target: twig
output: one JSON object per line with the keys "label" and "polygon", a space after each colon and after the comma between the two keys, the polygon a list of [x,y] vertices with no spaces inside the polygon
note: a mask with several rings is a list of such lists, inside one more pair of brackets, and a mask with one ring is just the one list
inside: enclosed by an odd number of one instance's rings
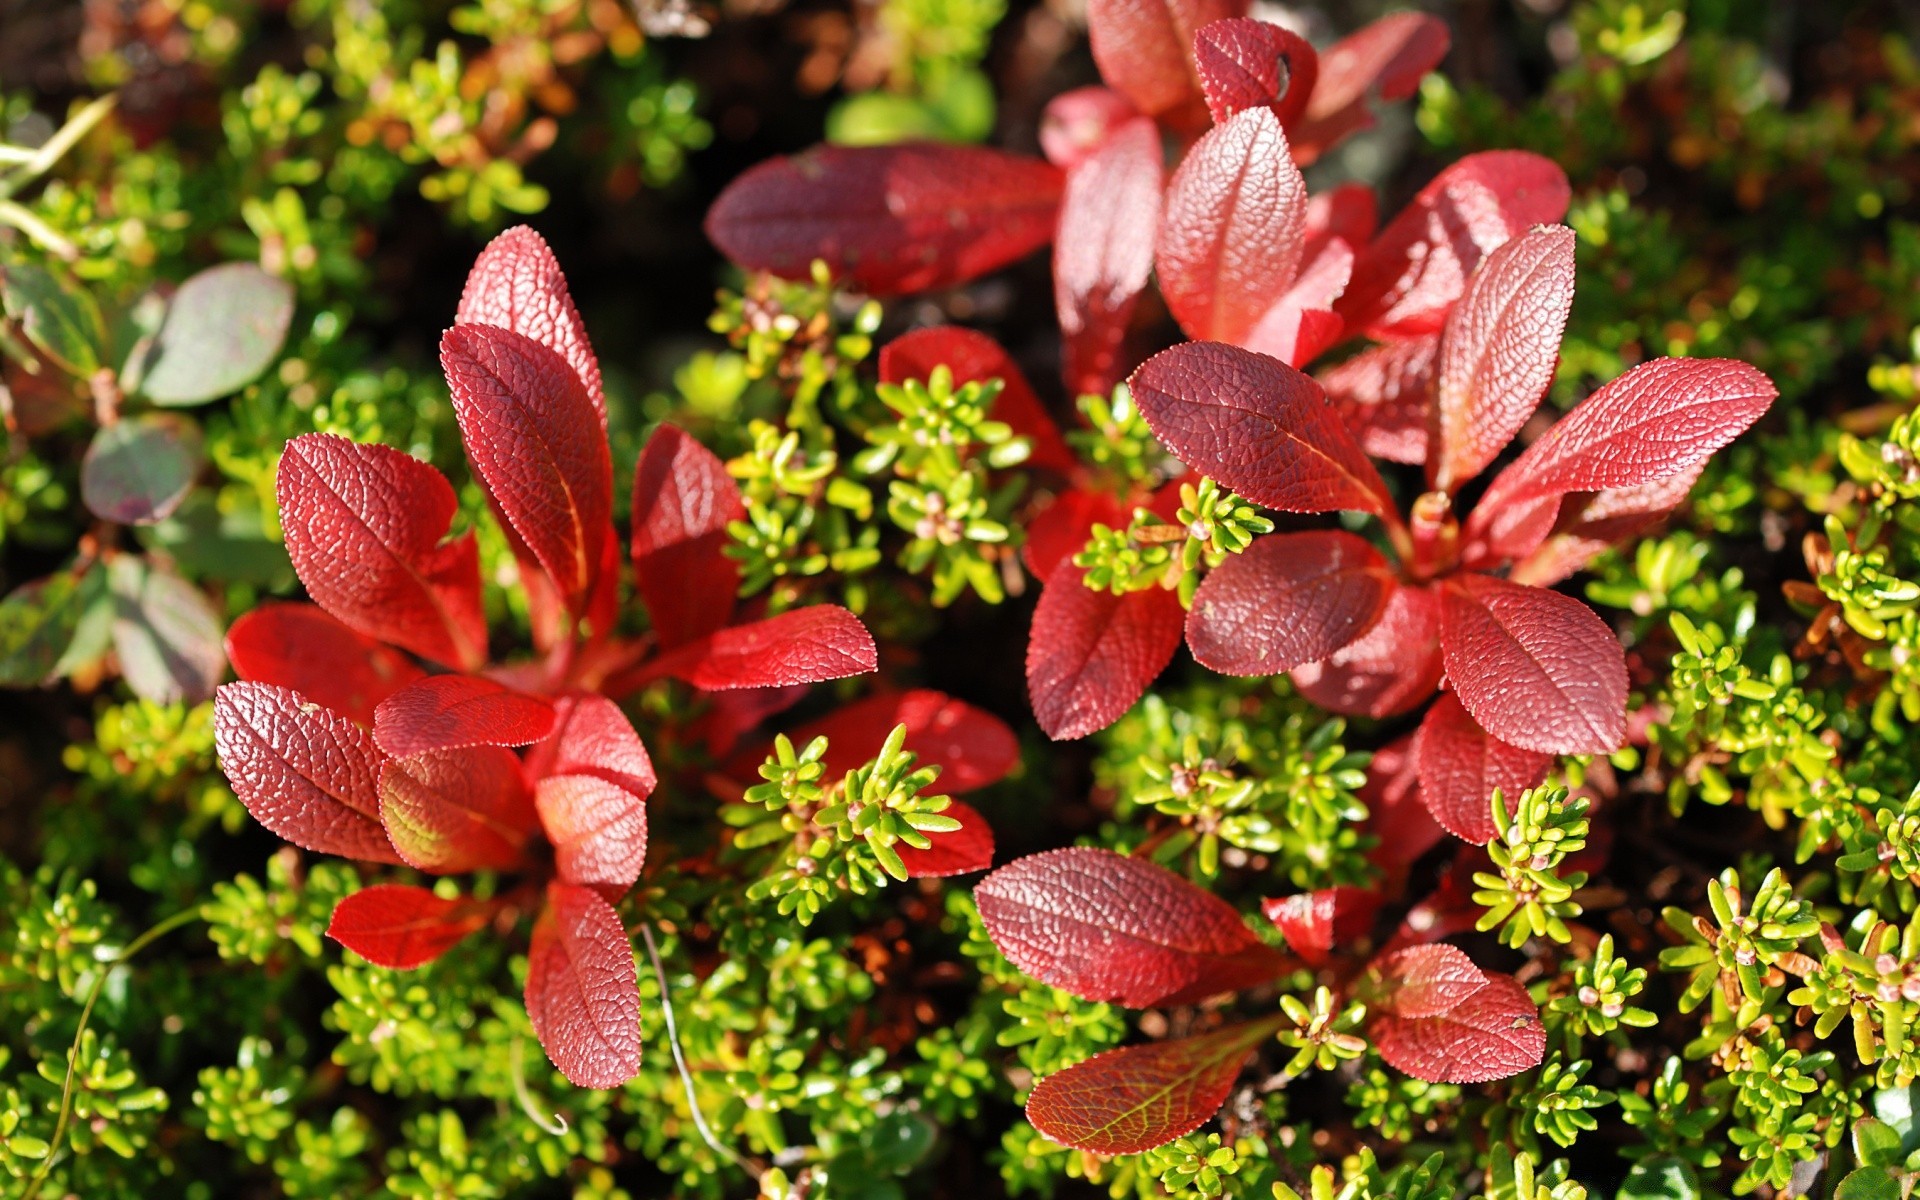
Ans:
{"label": "twig", "polygon": [[763,1171],[719,1139],[706,1122],[697,1097],[694,1081],[685,1060],[679,1038],[665,971],[649,926],[641,925],[640,930],[658,983],[665,1025],[673,1059],[683,1084],[692,1120],[697,1130],[710,1148],[758,1180]]}
{"label": "twig", "polygon": [[515,1037],[510,1053],[510,1066],[516,1098],[523,1112],[534,1124],[545,1132],[556,1137],[564,1136],[570,1127],[564,1114],[555,1111],[550,1118],[544,1117],[534,1103],[526,1081],[523,1054],[524,1038]]}

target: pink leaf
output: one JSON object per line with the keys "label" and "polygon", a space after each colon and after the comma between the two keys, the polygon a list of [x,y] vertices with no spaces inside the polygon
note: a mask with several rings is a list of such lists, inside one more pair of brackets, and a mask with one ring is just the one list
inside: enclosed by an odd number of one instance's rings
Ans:
{"label": "pink leaf", "polygon": [[475,325],[450,328],[441,337],[441,357],[468,456],[496,503],[576,613],[583,612],[604,556],[606,538],[611,536],[612,477],[606,432],[578,375],[558,353],[529,338],[499,327]]}
{"label": "pink leaf", "polygon": [[444,675],[420,679],[400,690],[381,703],[375,712],[374,737],[384,751],[393,757],[404,757],[435,749],[477,745],[520,746],[544,739],[554,728],[555,714],[552,705],[537,697],[512,691],[490,680],[477,677]]}
{"label": "pink leaf", "polygon": [[1038,136],[1043,153],[1050,162],[1065,171],[1070,171],[1100,150],[1111,135],[1141,115],[1130,102],[1117,92],[1103,86],[1087,86],[1061,93],[1048,102],[1043,113]]}
{"label": "pink leaf", "polygon": [[878,360],[881,381],[898,384],[910,379],[925,381],[936,366],[947,365],[956,385],[999,378],[1003,385],[990,410],[990,416],[1011,426],[1016,435],[1029,438],[1033,447],[1027,465],[1067,474],[1075,469],[1077,461],[1057,426],[1010,355],[994,339],[976,331],[956,326],[938,326],[910,331],[883,347]]}
{"label": "pink leaf", "polygon": [[1487,985],[1488,978],[1460,949],[1442,942],[1399,949],[1377,957],[1369,965],[1358,990],[1373,1013],[1412,1018],[1429,1017],[1454,1010]]}
{"label": "pink leaf", "polygon": [[1490,464],[1537,408],[1552,379],[1574,292],[1574,233],[1563,226],[1541,226],[1500,246],[1478,266],[1450,315],[1441,342],[1433,413],[1439,446],[1427,459],[1429,487],[1450,493]]}
{"label": "pink leaf", "polygon": [[1365,937],[1380,906],[1380,896],[1376,893],[1355,887],[1337,886],[1263,902],[1263,912],[1286,939],[1288,947],[1310,966],[1317,967],[1327,962],[1336,946],[1342,942],[1352,942]]}
{"label": "pink leaf", "polygon": [[636,464],[632,504],[631,547],[637,586],[662,647],[671,649],[724,628],[732,613],[739,584],[739,565],[723,553],[729,541],[728,523],[745,517],[744,500],[722,461],[699,442],[672,425],[661,424],[650,437]]}
{"label": "pink leaf", "polygon": [[765,161],[736,178],[709,209],[705,228],[709,237],[734,264],[792,279],[807,279],[812,260],[824,258],[837,277],[875,295],[894,295],[956,286],[1022,258],[1052,239],[1063,180],[1059,171],[1048,163],[975,146],[909,143],[866,147],[818,146],[798,156]]}
{"label": "pink leaf", "polygon": [[1468,572],[1442,587],[1441,640],[1447,678],[1465,708],[1488,733],[1517,747],[1549,753],[1607,753],[1624,743],[1627,682],[1624,654],[1611,629],[1585,604],[1557,593]]}
{"label": "pink leaf", "polygon": [[1199,128],[1207,119],[1193,57],[1194,35],[1212,21],[1246,16],[1248,0],[1088,0],[1086,15],[1092,52],[1105,83],[1125,95],[1141,112],[1182,131]]}
{"label": "pink leaf", "polygon": [[1107,726],[1126,712],[1170,661],[1181,640],[1184,615],[1176,595],[1158,587],[1121,596],[1083,586],[1083,569],[1064,559],[1047,579],[1034,614],[1026,660],[1026,676],[1035,718],[1053,740],[1077,739]]}
{"label": "pink leaf", "polygon": [[1368,1031],[1383,1060],[1400,1071],[1430,1082],[1469,1084],[1502,1079],[1539,1065],[1545,1054],[1545,1031],[1528,991],[1509,975],[1488,975],[1485,987],[1448,1013],[1424,1018],[1385,1016],[1373,1020]]}
{"label": "pink leaf", "polygon": [[1442,678],[1442,657],[1439,639],[1440,607],[1436,595],[1426,587],[1402,586],[1393,589],[1377,621],[1367,634],[1322,662],[1295,668],[1291,677],[1303,697],[1324,708],[1344,714],[1382,718],[1407,711],[1431,696]]}
{"label": "pink leaf", "polygon": [[587,775],[600,778],[645,800],[655,787],[656,777],[648,753],[625,713],[612,701],[600,695],[585,694],[560,698],[554,702],[555,720],[551,735],[527,752],[526,767],[529,778],[536,780],[558,775]]}
{"label": "pink leaf", "polygon": [[489,922],[494,906],[463,899],[445,899],[421,887],[398,885],[374,885],[347,896],[334,909],[326,934],[367,961],[391,969],[410,970],[436,959],[454,945]]}
{"label": "pink leaf", "polygon": [[1241,17],[1211,22],[1194,35],[1195,64],[1210,112],[1217,125],[1254,106],[1269,108],[1283,127],[1295,119],[1305,108],[1318,80],[1318,57],[1310,43],[1278,25]]}
{"label": "pink leaf", "polygon": [[307,850],[372,862],[401,861],[380,825],[379,776],[383,757],[369,731],[283,687],[243,681],[221,686],[216,693],[214,711],[215,742],[222,769],[248,812],[271,832]]}
{"label": "pink leaf", "polygon": [[1490,803],[1494,790],[1500,790],[1510,813],[1516,809],[1523,792],[1542,783],[1553,763],[1555,756],[1513,746],[1494,738],[1479,726],[1451,693],[1441,696],[1425,716],[1414,744],[1421,798],[1436,820],[1453,835],[1480,846],[1490,842],[1496,834]]}
{"label": "pink leaf", "polygon": [[1330,308],[1349,281],[1354,257],[1352,249],[1343,239],[1329,239],[1309,248],[1304,262],[1289,288],[1240,342],[1243,347],[1273,357],[1291,366],[1300,367],[1337,343],[1345,333],[1344,321]]}
{"label": "pink leaf", "polygon": [[1116,1002],[1131,1008],[1187,1003],[1267,982],[1286,968],[1285,957],[1258,940],[1230,905],[1162,867],[1106,850],[1072,847],[1029,856],[997,869],[976,887],[974,895],[984,924],[999,950],[1026,974],[1088,1000]]}
{"label": "pink leaf", "polygon": [[605,401],[600,370],[559,263],[542,237],[528,226],[514,226],[493,238],[476,260],[468,276],[455,318],[456,323],[492,326],[513,330],[554,350],[573,367],[605,426]]}
{"label": "pink leaf", "polygon": [[1363,636],[1378,619],[1396,586],[1392,569],[1379,552],[1359,536],[1341,531],[1317,531],[1264,536],[1208,574],[1198,589],[1186,621],[1187,642],[1199,663],[1226,675],[1270,676],[1328,657]]}
{"label": "pink leaf", "polygon": [[[942,767],[937,790],[951,795],[976,790],[1004,778],[1019,763],[1019,743],[1011,728],[990,713],[934,690],[918,689],[877,695],[843,707],[788,734],[796,746],[804,746],[820,735],[830,739],[824,763],[827,776],[835,778],[875,757],[896,725],[906,725],[905,749],[919,756],[922,764]],[[765,755],[754,754],[748,777]]]}
{"label": "pink leaf", "polygon": [[1148,1150],[1199,1129],[1225,1102],[1249,1054],[1275,1034],[1284,1022],[1283,1016],[1275,1015],[1194,1037],[1139,1045],[1105,1052],[1042,1080],[1030,1094],[1025,1112],[1037,1131],[1064,1145],[1099,1154],[1129,1154]]}
{"label": "pink leaf", "polygon": [[1372,238],[1378,226],[1377,201],[1371,189],[1360,183],[1345,183],[1310,196],[1305,221],[1308,256],[1312,255],[1325,242],[1338,238],[1353,247],[1362,247]]}
{"label": "pink leaf", "polygon": [[836,605],[816,605],[745,625],[730,627],[661,657],[655,669],[707,691],[780,686],[824,681],[872,672],[877,666],[877,647],[864,625],[849,611]]}
{"label": "pink leaf", "polygon": [[1449,50],[1450,40],[1446,24],[1433,16],[1411,12],[1399,12],[1383,17],[1334,44],[1321,59],[1318,82],[1295,135],[1301,163],[1308,163],[1349,135],[1372,126],[1374,119],[1367,106],[1369,92],[1388,102],[1409,98],[1417,91],[1421,78],[1438,66]]}
{"label": "pink leaf", "polygon": [[1371,347],[1315,376],[1368,455],[1400,463],[1419,464],[1428,461],[1429,421],[1439,345],[1439,336],[1431,334],[1412,338],[1396,339]]}
{"label": "pink leaf", "polygon": [[644,865],[647,846],[647,815],[643,797],[592,775],[553,775],[540,780],[535,787],[534,800],[542,826],[554,850],[556,875],[564,882],[594,888],[610,899],[617,899],[632,887]]}
{"label": "pink leaf", "polygon": [[509,750],[488,745],[433,750],[384,763],[380,776],[380,815],[396,850],[407,864],[435,874],[454,874],[486,869],[509,870],[522,865],[524,844],[539,824],[518,758]]}
{"label": "pink leaf", "polygon": [[961,822],[961,828],[953,831],[926,833],[931,845],[924,850],[899,842],[894,848],[911,878],[949,877],[988,869],[992,864],[995,845],[992,829],[984,816],[971,806],[956,800],[941,814]]}
{"label": "pink leaf", "polygon": [[226,653],[240,679],[288,688],[361,724],[371,725],[375,707],[394,691],[423,676],[423,671],[403,654],[339,622],[314,604],[267,602],[237,619],[227,632]]}
{"label": "pink leaf", "polygon": [[1688,496],[1704,469],[1704,464],[1669,478],[1633,487],[1571,494],[1563,498],[1552,534],[1509,572],[1510,581],[1548,588],[1574,574],[1605,549],[1633,538],[1660,522]]}
{"label": "pink leaf", "polygon": [[1111,136],[1103,147],[1068,174],[1053,260],[1056,311],[1064,343],[1064,374],[1070,392],[1106,395],[1125,373],[1121,353],[1131,314],[1154,266],[1154,230],[1159,227],[1163,183],[1160,140],[1157,128],[1147,118],[1137,118]]}
{"label": "pink leaf", "polygon": [[1176,346],[1152,358],[1134,373],[1130,385],[1136,402],[1160,441],[1186,464],[1257,503],[1282,511],[1317,512],[1351,509],[1383,516],[1394,509],[1384,481],[1357,445],[1315,381],[1296,370],[1266,356],[1219,343],[1201,342]]}
{"label": "pink leaf", "polygon": [[280,462],[276,486],[282,527],[293,565],[308,593],[324,609],[353,629],[451,666],[474,670],[485,661],[487,633],[481,603],[477,551],[471,534],[443,543],[457,506],[452,487],[436,469],[387,446],[358,444],[330,434],[307,434],[289,441]]}
{"label": "pink leaf", "polygon": [[576,1086],[601,1089],[617,1087],[637,1074],[642,1057],[636,970],[631,943],[617,913],[603,897],[587,888],[554,881],[548,886],[546,907],[535,924],[529,949],[525,1003],[530,1021],[551,1062]]}

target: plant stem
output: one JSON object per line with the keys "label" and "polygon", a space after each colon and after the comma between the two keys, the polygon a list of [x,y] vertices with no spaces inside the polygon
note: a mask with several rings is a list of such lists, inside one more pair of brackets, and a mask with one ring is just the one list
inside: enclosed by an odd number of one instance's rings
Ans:
{"label": "plant stem", "polygon": [[711,1149],[758,1180],[764,1170],[721,1141],[707,1124],[700,1106],[691,1073],[687,1066],[679,1039],[666,975],[650,927],[643,924],[639,930],[647,950],[660,992],[663,1015],[672,1055],[684,1088],[692,1121],[696,1129]]}

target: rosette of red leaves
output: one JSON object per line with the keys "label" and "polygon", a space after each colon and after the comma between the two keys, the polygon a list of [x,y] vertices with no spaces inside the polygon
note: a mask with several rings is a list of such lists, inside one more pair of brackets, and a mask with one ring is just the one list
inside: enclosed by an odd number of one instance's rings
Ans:
{"label": "rosette of red leaves", "polygon": [[599,369],[556,260],[534,232],[518,227],[493,240],[475,265],[441,354],[468,457],[520,565],[539,656],[491,665],[474,533],[449,536],[457,507],[453,488],[437,470],[397,450],[307,434],[287,445],[277,482],[280,517],[293,565],[314,604],[273,604],[241,617],[227,635],[239,679],[216,695],[216,741],[224,770],[245,807],[268,829],[307,850],[445,875],[500,871],[516,878],[489,900],[450,898],[414,885],[382,884],[359,890],[338,906],[328,933],[373,963],[401,969],[422,965],[481,927],[511,928],[518,914],[533,913],[525,1002],[533,1027],[552,1062],[578,1086],[615,1087],[637,1072],[641,1045],[635,963],[626,928],[613,906],[636,882],[646,857],[646,801],[656,782],[646,749],[616,700],[649,681],[672,676],[702,690],[787,687],[871,671],[877,660],[872,637],[849,611],[825,605],[758,621],[736,621],[737,566],[720,552],[742,499],[718,458],[675,429],[663,426],[646,445],[636,469],[630,557],[653,631],[640,639],[619,636],[621,556],[612,521],[612,471]]}

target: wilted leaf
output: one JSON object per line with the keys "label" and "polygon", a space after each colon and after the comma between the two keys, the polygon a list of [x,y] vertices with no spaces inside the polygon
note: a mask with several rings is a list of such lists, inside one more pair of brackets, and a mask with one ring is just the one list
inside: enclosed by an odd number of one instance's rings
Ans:
{"label": "wilted leaf", "polygon": [[573,302],[561,267],[544,239],[528,226],[515,226],[494,237],[479,255],[467,277],[455,319],[457,324],[477,324],[508,329],[537,341],[561,355],[577,373],[604,426],[605,404],[601,374],[583,323]]}
{"label": "wilted leaf", "polygon": [[114,601],[112,642],[126,683],[139,697],[158,703],[198,703],[210,697],[226,668],[220,619],[205,595],[198,588],[134,555],[121,555],[110,564],[110,581]]}
{"label": "wilted leaf", "polygon": [[1026,465],[1069,474],[1077,468],[1077,460],[1032,387],[1006,350],[984,333],[956,326],[937,326],[910,331],[882,347],[879,357],[880,380],[896,384],[912,379],[926,381],[936,366],[947,365],[956,387],[972,382],[999,379],[1003,385],[988,415],[1009,425],[1017,436],[1028,438],[1033,446]]}
{"label": "wilted leaf", "polygon": [[1300,694],[1323,708],[1344,714],[1383,718],[1409,710],[1431,695],[1441,680],[1440,607],[1435,593],[1425,586],[1400,586],[1393,588],[1376,622],[1365,635],[1321,662],[1304,665],[1291,673]]}
{"label": "wilted leaf", "polygon": [[205,462],[199,426],[179,414],[147,413],[126,418],[97,430],[82,461],[81,490],[83,502],[94,515],[120,524],[141,525],[153,524],[169,516],[187,496]]}
{"label": "wilted leaf", "polygon": [[633,886],[644,864],[647,845],[647,816],[644,798],[594,775],[554,775],[541,779],[535,786],[534,799],[541,823],[554,850],[556,872],[563,882],[594,888],[610,899],[617,899]]}
{"label": "wilted leaf", "polygon": [[510,870],[522,864],[524,844],[539,824],[519,759],[509,750],[491,745],[433,750],[385,763],[380,774],[380,816],[395,849],[408,864],[435,874],[455,874],[478,870]]}
{"label": "wilted leaf", "polygon": [[1429,1082],[1468,1084],[1502,1079],[1538,1065],[1545,1055],[1545,1030],[1527,990],[1509,975],[1487,975],[1485,985],[1456,1007],[1440,1014],[1418,1018],[1400,1015],[1379,1016],[1370,1023],[1368,1032],[1382,1058],[1396,1069]]}
{"label": "wilted leaf", "polygon": [[639,1070],[641,1050],[637,977],[631,944],[619,918],[609,903],[591,889],[555,882],[548,885],[547,905],[534,926],[529,952],[525,1002],[529,1018],[550,1060],[576,1086],[595,1088],[617,1088]]}
{"label": "wilted leaf", "polygon": [[1154,267],[1154,231],[1159,227],[1163,184],[1161,143],[1157,128],[1147,118],[1137,118],[1112,134],[1097,152],[1069,172],[1053,257],[1056,313],[1064,342],[1064,374],[1070,394],[1108,394],[1125,372],[1120,358],[1131,315]]}
{"label": "wilted leaf", "polygon": [[139,392],[161,406],[185,406],[201,404],[234,393],[261,375],[278,358],[292,322],[295,298],[292,284],[268,274],[253,263],[237,262],[206,269],[187,280],[172,297],[165,320],[140,370]]}
{"label": "wilted leaf", "polygon": [[1272,676],[1328,657],[1363,636],[1379,618],[1396,585],[1391,567],[1380,553],[1360,537],[1340,530],[1263,536],[1210,572],[1199,587],[1186,620],[1186,639],[1197,661],[1213,670],[1239,676]]}
{"label": "wilted leaf", "polygon": [[424,888],[401,885],[373,885],[349,895],[335,907],[326,934],[369,962],[392,969],[411,969],[430,962],[490,920],[494,906],[465,899],[445,899]]}
{"label": "wilted leaf", "polygon": [[1267,107],[1284,127],[1304,110],[1317,82],[1318,58],[1310,43],[1281,26],[1242,17],[1212,22],[1201,28],[1194,37],[1195,64],[1212,118],[1217,125],[1250,108]]}
{"label": "wilted leaf", "polygon": [[372,725],[376,706],[396,691],[423,676],[424,672],[403,654],[340,623],[317,607],[306,603],[267,603],[241,616],[228,630],[224,646],[235,673],[240,679],[286,687],[362,725]]}
{"label": "wilted leaf", "polygon": [[734,609],[740,574],[738,562],[722,553],[729,542],[728,523],[745,517],[745,506],[738,488],[717,455],[671,424],[661,424],[650,437],[637,462],[632,496],[631,549],[638,589],[662,647],[671,649],[724,628]]}
{"label": "wilted leaf", "polygon": [[1553,764],[1555,756],[1510,745],[1487,733],[1471,717],[1452,693],[1442,695],[1426,714],[1414,744],[1422,799],[1436,820],[1451,833],[1471,843],[1484,846],[1497,835],[1491,811],[1491,795],[1500,790],[1510,813],[1516,809],[1523,792],[1542,783]]}
{"label": "wilted leaf", "polygon": [[823,681],[867,673],[877,668],[877,647],[863,623],[849,611],[836,605],[815,605],[749,624],[728,628],[665,655],[654,665],[656,670],[708,691],[779,686]]}
{"label": "wilted leaf", "polygon": [[555,727],[556,716],[552,705],[540,698],[508,689],[490,680],[471,676],[441,675],[418,679],[394,692],[377,706],[373,728],[375,739],[386,753],[400,759],[430,750],[479,745],[524,746],[547,737]]}
{"label": "wilted leaf", "polygon": [[1176,594],[1157,587],[1121,596],[1083,586],[1084,570],[1064,559],[1048,577],[1033,617],[1026,659],[1026,678],[1035,718],[1049,737],[1059,740],[1083,737],[1108,725],[1125,713],[1169,662],[1181,641],[1184,616]]}

